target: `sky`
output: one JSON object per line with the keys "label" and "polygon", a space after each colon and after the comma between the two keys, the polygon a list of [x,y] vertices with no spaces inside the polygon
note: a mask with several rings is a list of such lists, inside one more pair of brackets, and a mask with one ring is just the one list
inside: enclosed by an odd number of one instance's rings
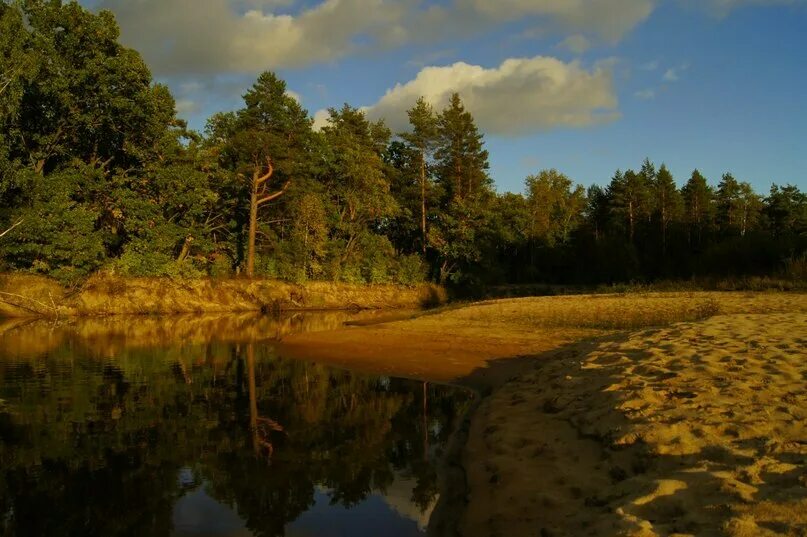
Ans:
{"label": "sky", "polygon": [[384,119],[395,133],[406,128],[406,111],[422,95],[440,110],[452,92],[458,92],[474,116],[490,150],[491,174],[499,191],[522,192],[525,176],[554,167],[582,185],[607,184],[616,169],[638,168],[645,157],[668,166],[681,186],[696,167],[715,185],[726,171],[766,194],[772,183],[807,186],[807,0],[82,0],[90,10],[109,9],[118,17],[122,42],[142,52],[156,79],[169,85],[176,99],[178,113],[199,131],[212,113],[240,108],[243,95],[261,71],[272,70],[287,81],[289,89],[321,126],[329,108],[348,104],[364,108],[371,119]]}

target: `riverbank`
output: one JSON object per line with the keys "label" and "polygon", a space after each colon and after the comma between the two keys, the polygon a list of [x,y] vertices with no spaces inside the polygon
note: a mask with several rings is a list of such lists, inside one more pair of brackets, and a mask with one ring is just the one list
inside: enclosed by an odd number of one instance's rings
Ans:
{"label": "riverbank", "polygon": [[444,288],[431,284],[422,284],[415,286],[351,284],[338,282],[310,282],[298,284],[274,280],[213,279],[177,280],[165,278],[124,278],[107,275],[95,275],[76,290],[63,289],[55,280],[31,275],[8,274],[0,276],[0,317],[125,315],[123,314],[163,314],[309,310],[350,309],[398,309],[419,308],[442,304],[448,299]]}
{"label": "riverbank", "polygon": [[641,537],[668,535],[797,535],[807,530],[807,440],[804,383],[807,378],[807,295],[782,293],[654,293],[643,295],[580,296],[490,301],[406,321],[327,332],[291,335],[281,344],[284,354],[368,370],[381,369],[395,375],[438,380],[472,386],[484,396],[465,429],[459,433],[463,443],[448,466],[443,501],[432,520],[430,531],[437,535],[489,536],[502,535],[619,535]]}

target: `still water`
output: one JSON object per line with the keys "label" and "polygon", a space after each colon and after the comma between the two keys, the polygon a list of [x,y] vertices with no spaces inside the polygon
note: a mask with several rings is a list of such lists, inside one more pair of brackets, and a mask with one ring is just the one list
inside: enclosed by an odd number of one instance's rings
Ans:
{"label": "still water", "polygon": [[435,464],[470,398],[466,391],[439,385],[333,369],[320,364],[285,359],[275,353],[273,339],[289,332],[333,328],[348,320],[347,314],[302,314],[283,318],[254,317],[86,320],[53,322],[0,321],[0,536],[196,536],[422,536],[438,496]]}

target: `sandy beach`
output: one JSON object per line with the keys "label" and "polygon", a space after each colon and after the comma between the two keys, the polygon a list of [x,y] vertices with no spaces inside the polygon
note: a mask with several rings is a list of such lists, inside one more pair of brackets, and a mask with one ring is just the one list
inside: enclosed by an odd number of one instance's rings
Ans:
{"label": "sandy beach", "polygon": [[[685,536],[807,536],[807,298],[804,294],[698,293],[644,295],[539,298],[491,301],[409,320],[337,331],[293,335],[283,341],[286,352],[359,368],[383,367],[393,374],[471,385],[484,395],[473,416],[461,455],[466,503],[453,512],[457,533],[464,536]],[[382,355],[385,366],[372,365]]]}

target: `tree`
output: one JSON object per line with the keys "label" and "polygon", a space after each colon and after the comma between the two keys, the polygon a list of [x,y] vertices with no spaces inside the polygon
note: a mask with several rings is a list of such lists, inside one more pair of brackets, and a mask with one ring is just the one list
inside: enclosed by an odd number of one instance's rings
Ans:
{"label": "tree", "polygon": [[717,189],[715,198],[717,209],[717,220],[722,232],[726,234],[738,226],[740,207],[740,186],[736,179],[729,173],[725,173],[722,177]]}
{"label": "tree", "polygon": [[[0,72],[4,78],[0,101],[0,171],[2,175],[0,219],[12,222],[22,218],[29,224],[9,235],[4,255],[13,268],[32,269],[69,279],[80,277],[101,266],[105,260],[120,255],[128,238],[123,222],[131,223],[139,216],[122,203],[150,183],[145,169],[163,157],[165,148],[184,134],[183,125],[175,119],[173,98],[164,86],[152,83],[150,72],[138,54],[117,42],[119,32],[113,16],[106,10],[94,15],[75,3],[32,1],[0,7]],[[72,232],[78,240],[66,240]]]}
{"label": "tree", "polygon": [[650,214],[648,186],[645,173],[638,174],[631,170],[627,170],[624,174],[617,170],[608,188],[608,195],[611,200],[611,209],[618,219],[627,224],[628,238],[631,244],[635,243],[636,228],[639,222]]}
{"label": "tree", "polygon": [[[311,129],[312,120],[296,100],[287,93],[285,82],[271,72],[263,72],[244,96],[244,107],[234,114],[221,114],[213,117],[208,125],[208,138],[211,149],[218,157],[220,165],[245,180],[248,199],[246,273],[248,277],[254,277],[257,237],[259,230],[259,211],[261,207],[285,194],[295,178],[299,178],[310,173],[313,136]],[[269,189],[269,180],[276,180],[277,189]]]}
{"label": "tree", "polygon": [[746,182],[742,182],[739,186],[738,202],[739,210],[739,220],[740,236],[744,237],[748,231],[754,229],[759,222],[762,209],[762,201],[759,195],[756,194],[750,184]]}
{"label": "tree", "polygon": [[437,180],[444,194],[440,204],[436,225],[430,230],[429,242],[436,251],[439,259],[439,280],[444,283],[450,278],[456,281],[462,277],[464,271],[480,259],[481,253],[480,245],[476,242],[489,218],[486,214],[490,207],[488,201],[493,196],[492,181],[488,174],[488,153],[484,148],[483,136],[479,132],[472,116],[465,108],[459,96],[454,93],[447,107],[438,115],[438,140],[435,152]]}
{"label": "tree", "polygon": [[608,227],[610,207],[610,199],[608,194],[605,189],[595,184],[589,187],[586,193],[586,199],[585,218],[592,231],[595,241],[599,241],[605,233]]}
{"label": "tree", "polygon": [[665,257],[667,253],[667,242],[668,230],[670,223],[678,218],[682,207],[682,199],[673,178],[666,165],[662,164],[651,183],[651,188],[653,199],[654,211],[660,226],[660,230],[662,247],[662,253]]}
{"label": "tree", "polygon": [[773,184],[765,201],[766,206],[765,211],[770,229],[774,237],[782,237],[790,234],[797,235],[807,232],[807,194],[800,192],[799,188],[793,185],[780,186]]}
{"label": "tree", "polygon": [[570,234],[580,223],[585,205],[585,189],[579,184],[572,189],[573,183],[568,177],[554,169],[541,171],[536,175],[528,176],[525,181],[527,196],[527,203],[531,218],[529,230],[530,238],[544,242],[551,247],[558,243],[566,243],[569,239]]}
{"label": "tree", "polygon": [[741,237],[746,235],[747,231],[755,226],[759,219],[761,208],[761,199],[753,190],[750,184],[746,182],[739,183],[730,173],[725,173],[718,186],[716,197],[718,213],[718,221],[724,234],[738,233]]}
{"label": "tree", "polygon": [[435,155],[437,162],[437,175],[450,200],[457,202],[488,192],[493,183],[487,172],[489,167],[488,160],[488,153],[484,148],[483,136],[478,130],[471,114],[465,108],[458,93],[454,93],[448,105],[438,117],[438,140]]}
{"label": "tree", "polygon": [[415,106],[408,111],[409,122],[412,127],[412,132],[400,134],[402,138],[412,151],[416,152],[418,160],[420,195],[420,222],[422,249],[422,253],[426,254],[427,240],[427,192],[430,181],[428,176],[429,160],[434,150],[437,139],[438,129],[437,118],[431,105],[427,103],[422,96],[417,102]]}
{"label": "tree", "polygon": [[708,184],[705,177],[695,168],[686,184],[682,189],[685,212],[685,221],[688,226],[690,243],[696,243],[700,247],[703,242],[703,231],[711,226],[714,213],[714,191]]}
{"label": "tree", "polygon": [[300,265],[304,278],[314,278],[322,274],[321,264],[325,255],[329,231],[326,209],[322,197],[314,192],[306,191],[292,202],[291,212],[293,219],[291,236],[292,242],[292,247],[295,251],[295,260]]}
{"label": "tree", "polygon": [[256,161],[254,165],[250,187],[250,202],[247,263],[246,273],[249,278],[254,277],[255,248],[258,220],[258,211],[261,206],[279,197],[285,193],[289,186],[291,181],[287,180],[278,191],[270,192],[267,186],[267,181],[273,176],[274,168],[271,158],[267,158],[265,174],[262,164]]}
{"label": "tree", "polygon": [[395,215],[398,207],[390,192],[390,183],[386,164],[383,158],[391,133],[382,122],[370,123],[363,112],[346,104],[341,110],[330,109],[328,123],[322,130],[328,153],[326,177],[326,187],[336,211],[336,222],[334,231],[339,244],[335,245],[339,250],[337,257],[340,265],[347,263],[356,268],[365,252],[360,247],[365,241],[376,242],[374,236],[382,221]]}

